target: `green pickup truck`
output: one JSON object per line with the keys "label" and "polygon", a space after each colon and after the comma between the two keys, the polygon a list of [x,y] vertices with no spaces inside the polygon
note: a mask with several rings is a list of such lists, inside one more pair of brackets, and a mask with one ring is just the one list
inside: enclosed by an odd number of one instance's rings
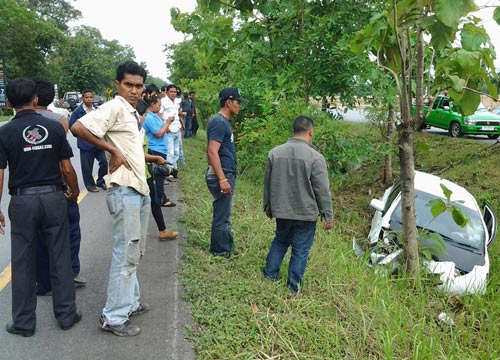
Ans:
{"label": "green pickup truck", "polygon": [[[454,111],[453,104],[449,96],[443,95],[439,95],[434,102],[432,110],[428,115],[423,126],[432,126],[443,129],[448,130],[451,137],[459,137],[463,135],[485,135],[492,139],[497,139],[500,135],[500,116],[493,113],[485,109],[479,109],[472,115],[464,117],[459,113]],[[424,106],[424,113],[427,114],[428,108]],[[412,110],[415,111],[415,106]]]}

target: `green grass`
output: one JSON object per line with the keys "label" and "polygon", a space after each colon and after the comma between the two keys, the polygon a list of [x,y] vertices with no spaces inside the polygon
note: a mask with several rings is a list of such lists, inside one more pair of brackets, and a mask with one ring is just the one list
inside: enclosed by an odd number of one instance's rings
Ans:
{"label": "green grass", "polygon": [[0,122],[4,122],[10,119],[11,117],[11,115],[7,116],[3,115],[0,115]]}
{"label": "green grass", "polygon": [[[233,228],[236,247],[241,255],[229,260],[214,258],[208,254],[212,211],[211,199],[204,180],[206,133],[200,132],[197,138],[185,141],[186,166],[182,168],[180,184],[187,208],[181,219],[189,230],[183,265],[179,270],[186,289],[186,298],[191,301],[195,323],[189,331],[189,337],[195,344],[199,359],[494,359],[500,358],[499,324],[500,308],[500,279],[499,240],[490,247],[491,270],[487,293],[482,296],[477,295],[458,298],[437,292],[424,282],[417,286],[403,278],[391,279],[379,276],[352,252],[352,239],[365,239],[373,212],[368,207],[371,198],[380,196],[387,186],[381,183],[381,164],[362,166],[345,174],[339,189],[334,191],[335,228],[330,234],[318,229],[305,276],[303,291],[293,298],[288,293],[285,285],[288,260],[286,256],[281,271],[282,276],[276,283],[263,279],[261,272],[274,231],[274,221],[266,218],[262,210],[262,188],[245,175],[238,177],[234,201]],[[498,148],[465,139],[456,139],[430,134],[416,134],[417,150],[428,147],[428,151],[417,151],[416,162],[417,169],[441,175],[466,187],[481,201],[488,201],[500,216],[500,191],[497,184],[500,177]],[[451,327],[436,320],[442,311],[454,318],[455,325]],[[367,132],[355,125],[353,131]],[[393,160],[397,168],[397,156]]]}

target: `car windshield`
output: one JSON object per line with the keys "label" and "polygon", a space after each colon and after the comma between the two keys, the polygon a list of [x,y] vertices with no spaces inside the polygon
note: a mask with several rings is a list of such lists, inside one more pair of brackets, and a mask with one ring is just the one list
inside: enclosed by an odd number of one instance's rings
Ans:
{"label": "car windshield", "polygon": [[[454,222],[451,212],[445,211],[433,220],[430,207],[425,205],[431,200],[435,199],[436,196],[420,191],[416,191],[415,208],[416,206],[416,223],[417,227],[441,234],[445,240],[449,240],[461,244],[481,250],[484,246],[485,235],[480,213],[472,210],[459,204],[455,204],[470,220],[470,224],[462,228]],[[393,219],[402,223],[401,202],[400,202],[394,212]]]}

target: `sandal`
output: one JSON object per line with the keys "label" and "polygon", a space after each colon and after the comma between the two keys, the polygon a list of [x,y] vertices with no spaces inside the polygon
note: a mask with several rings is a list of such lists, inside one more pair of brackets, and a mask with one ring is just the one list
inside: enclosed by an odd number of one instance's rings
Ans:
{"label": "sandal", "polygon": [[170,201],[168,201],[166,202],[160,206],[164,207],[175,207],[176,205],[176,204]]}

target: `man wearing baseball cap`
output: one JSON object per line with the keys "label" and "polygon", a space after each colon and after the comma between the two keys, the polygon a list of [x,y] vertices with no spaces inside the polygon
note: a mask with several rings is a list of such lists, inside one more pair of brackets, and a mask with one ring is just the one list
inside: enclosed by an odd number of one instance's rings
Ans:
{"label": "man wearing baseball cap", "polygon": [[239,113],[242,101],[249,101],[241,96],[238,88],[225,88],[219,93],[220,111],[207,123],[207,156],[209,164],[206,173],[206,180],[208,188],[213,198],[213,216],[211,228],[211,240],[210,251],[212,255],[228,258],[237,254],[234,250],[234,243],[230,225],[232,208],[232,201],[234,192],[237,169],[237,162],[232,127],[230,121],[231,117]]}

